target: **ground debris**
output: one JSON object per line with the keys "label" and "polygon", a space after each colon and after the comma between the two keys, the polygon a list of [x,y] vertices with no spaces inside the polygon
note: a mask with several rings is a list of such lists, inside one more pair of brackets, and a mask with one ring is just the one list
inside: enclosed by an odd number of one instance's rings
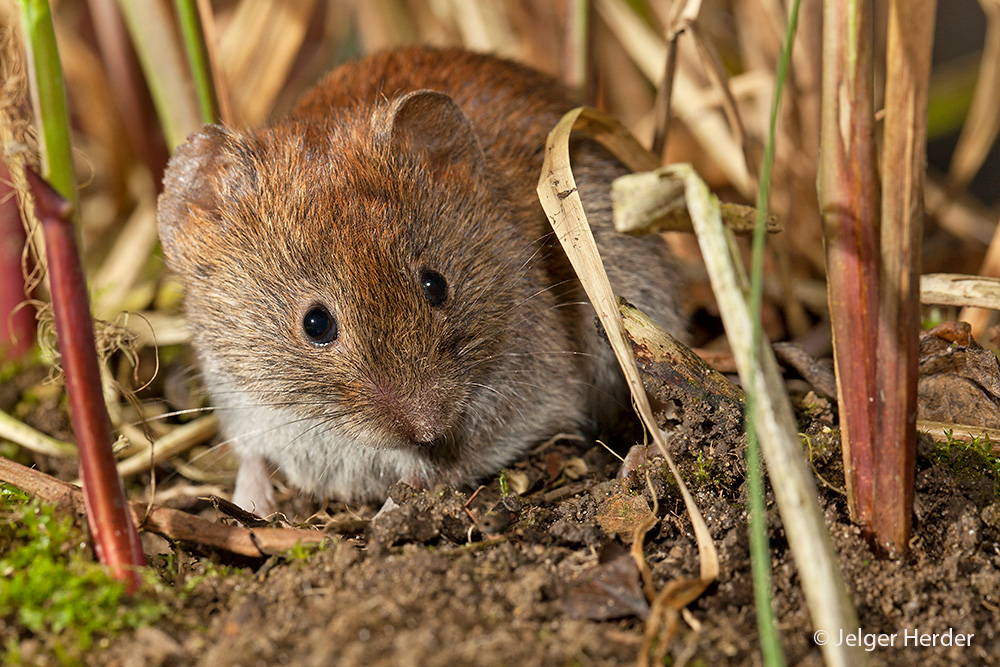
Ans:
{"label": "ground debris", "polygon": [[1000,429],[1000,364],[995,353],[979,345],[972,336],[970,324],[962,322],[947,322],[921,334],[919,351],[918,418],[929,421],[957,423]]}

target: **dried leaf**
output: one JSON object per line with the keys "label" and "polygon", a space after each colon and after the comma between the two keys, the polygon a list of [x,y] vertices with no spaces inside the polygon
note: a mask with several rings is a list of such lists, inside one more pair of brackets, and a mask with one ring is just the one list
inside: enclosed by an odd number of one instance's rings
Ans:
{"label": "dried leaf", "polygon": [[637,169],[656,167],[656,159],[641,147],[625,128],[609,117],[594,110],[581,107],[566,113],[547,138],[546,151],[537,189],[541,203],[553,228],[600,319],[628,383],[636,409],[668,464],[678,484],[698,541],[701,580],[706,588],[717,576],[719,571],[718,556],[707,527],[663,440],[641,382],[618,309],[618,305],[610,285],[585,214],[572,172],[569,156],[569,139],[573,130],[581,130],[603,145],[630,168]]}
{"label": "dried leaf", "polygon": [[989,428],[1000,428],[1000,364],[992,351],[982,348],[971,335],[970,324],[962,322],[947,322],[921,334],[918,393],[918,415],[923,420],[958,423]]}
{"label": "dried leaf", "polygon": [[633,495],[623,491],[613,496],[599,505],[596,517],[598,524],[609,534],[631,537],[636,528],[646,522],[653,516],[648,503],[642,495]]}
{"label": "dried leaf", "polygon": [[567,592],[562,601],[565,610],[572,617],[591,620],[608,620],[633,616],[644,618],[649,614],[649,605],[641,590],[639,572],[634,560],[625,552],[611,560],[587,570]]}

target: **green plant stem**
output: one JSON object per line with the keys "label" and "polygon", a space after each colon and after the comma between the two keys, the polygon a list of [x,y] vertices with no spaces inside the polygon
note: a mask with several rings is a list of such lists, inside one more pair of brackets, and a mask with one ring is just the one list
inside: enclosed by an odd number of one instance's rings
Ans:
{"label": "green plant stem", "polygon": [[42,174],[72,206],[75,226],[79,228],[79,203],[74,174],[70,127],[63,74],[60,62],[48,0],[21,0],[21,14],[29,72],[29,81],[42,161]]}
{"label": "green plant stem", "polygon": [[217,123],[219,119],[219,106],[211,72],[206,55],[205,40],[196,0],[174,0],[183,37],[189,65],[195,85],[202,122],[206,124]]}
{"label": "green plant stem", "polygon": [[[763,660],[766,665],[784,665],[785,661],[772,605],[769,542],[767,532],[766,506],[760,450],[753,418],[754,391],[749,391],[747,397],[747,462],[751,556],[755,601]],[[764,250],[771,170],[773,163],[777,121],[782,93],[798,19],[800,0],[794,0],[787,24],[783,49],[777,65],[776,83],[770,118],[769,132],[764,154],[758,195],[756,224],[754,229],[750,297],[750,311],[753,323],[752,342],[750,352],[753,369],[759,366],[760,347],[762,343],[761,318]]]}

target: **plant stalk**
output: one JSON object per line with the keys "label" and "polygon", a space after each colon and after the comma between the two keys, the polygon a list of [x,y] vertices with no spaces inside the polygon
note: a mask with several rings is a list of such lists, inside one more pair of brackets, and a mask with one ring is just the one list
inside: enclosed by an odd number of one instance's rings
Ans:
{"label": "plant stalk", "polygon": [[829,308],[831,314],[842,445],[850,517],[865,527],[872,522],[874,495],[875,368],[878,267],[879,189],[874,139],[872,61],[872,16],[870,0],[828,0],[824,1],[822,98],[820,168],[818,176],[819,202],[824,227]]}
{"label": "plant stalk", "polygon": [[79,467],[84,494],[87,518],[98,559],[110,568],[113,576],[125,582],[129,592],[134,592],[141,582],[137,568],[146,564],[136,529],[132,521],[121,480],[115,464],[111,424],[104,401],[85,276],[78,251],[75,231],[70,221],[72,205],[28,167],[26,172],[44,235],[55,323],[80,461]]}
{"label": "plant stalk", "polygon": [[918,361],[920,321],[919,283],[924,204],[923,182],[926,169],[926,134],[928,95],[936,0],[894,0],[890,3],[887,48],[886,101],[882,186],[881,270],[876,374],[877,398],[876,438],[874,444],[875,478],[875,502],[870,533],[880,549],[903,554],[911,536],[915,469]]}

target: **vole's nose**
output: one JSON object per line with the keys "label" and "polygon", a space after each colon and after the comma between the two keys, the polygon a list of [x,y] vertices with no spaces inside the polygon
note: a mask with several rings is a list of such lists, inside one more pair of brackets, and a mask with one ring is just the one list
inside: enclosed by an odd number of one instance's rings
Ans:
{"label": "vole's nose", "polygon": [[374,382],[368,384],[370,403],[380,421],[389,429],[411,443],[420,444],[429,444],[442,437],[450,426],[452,412],[442,392],[435,387],[422,387],[414,391],[404,392],[394,383]]}

